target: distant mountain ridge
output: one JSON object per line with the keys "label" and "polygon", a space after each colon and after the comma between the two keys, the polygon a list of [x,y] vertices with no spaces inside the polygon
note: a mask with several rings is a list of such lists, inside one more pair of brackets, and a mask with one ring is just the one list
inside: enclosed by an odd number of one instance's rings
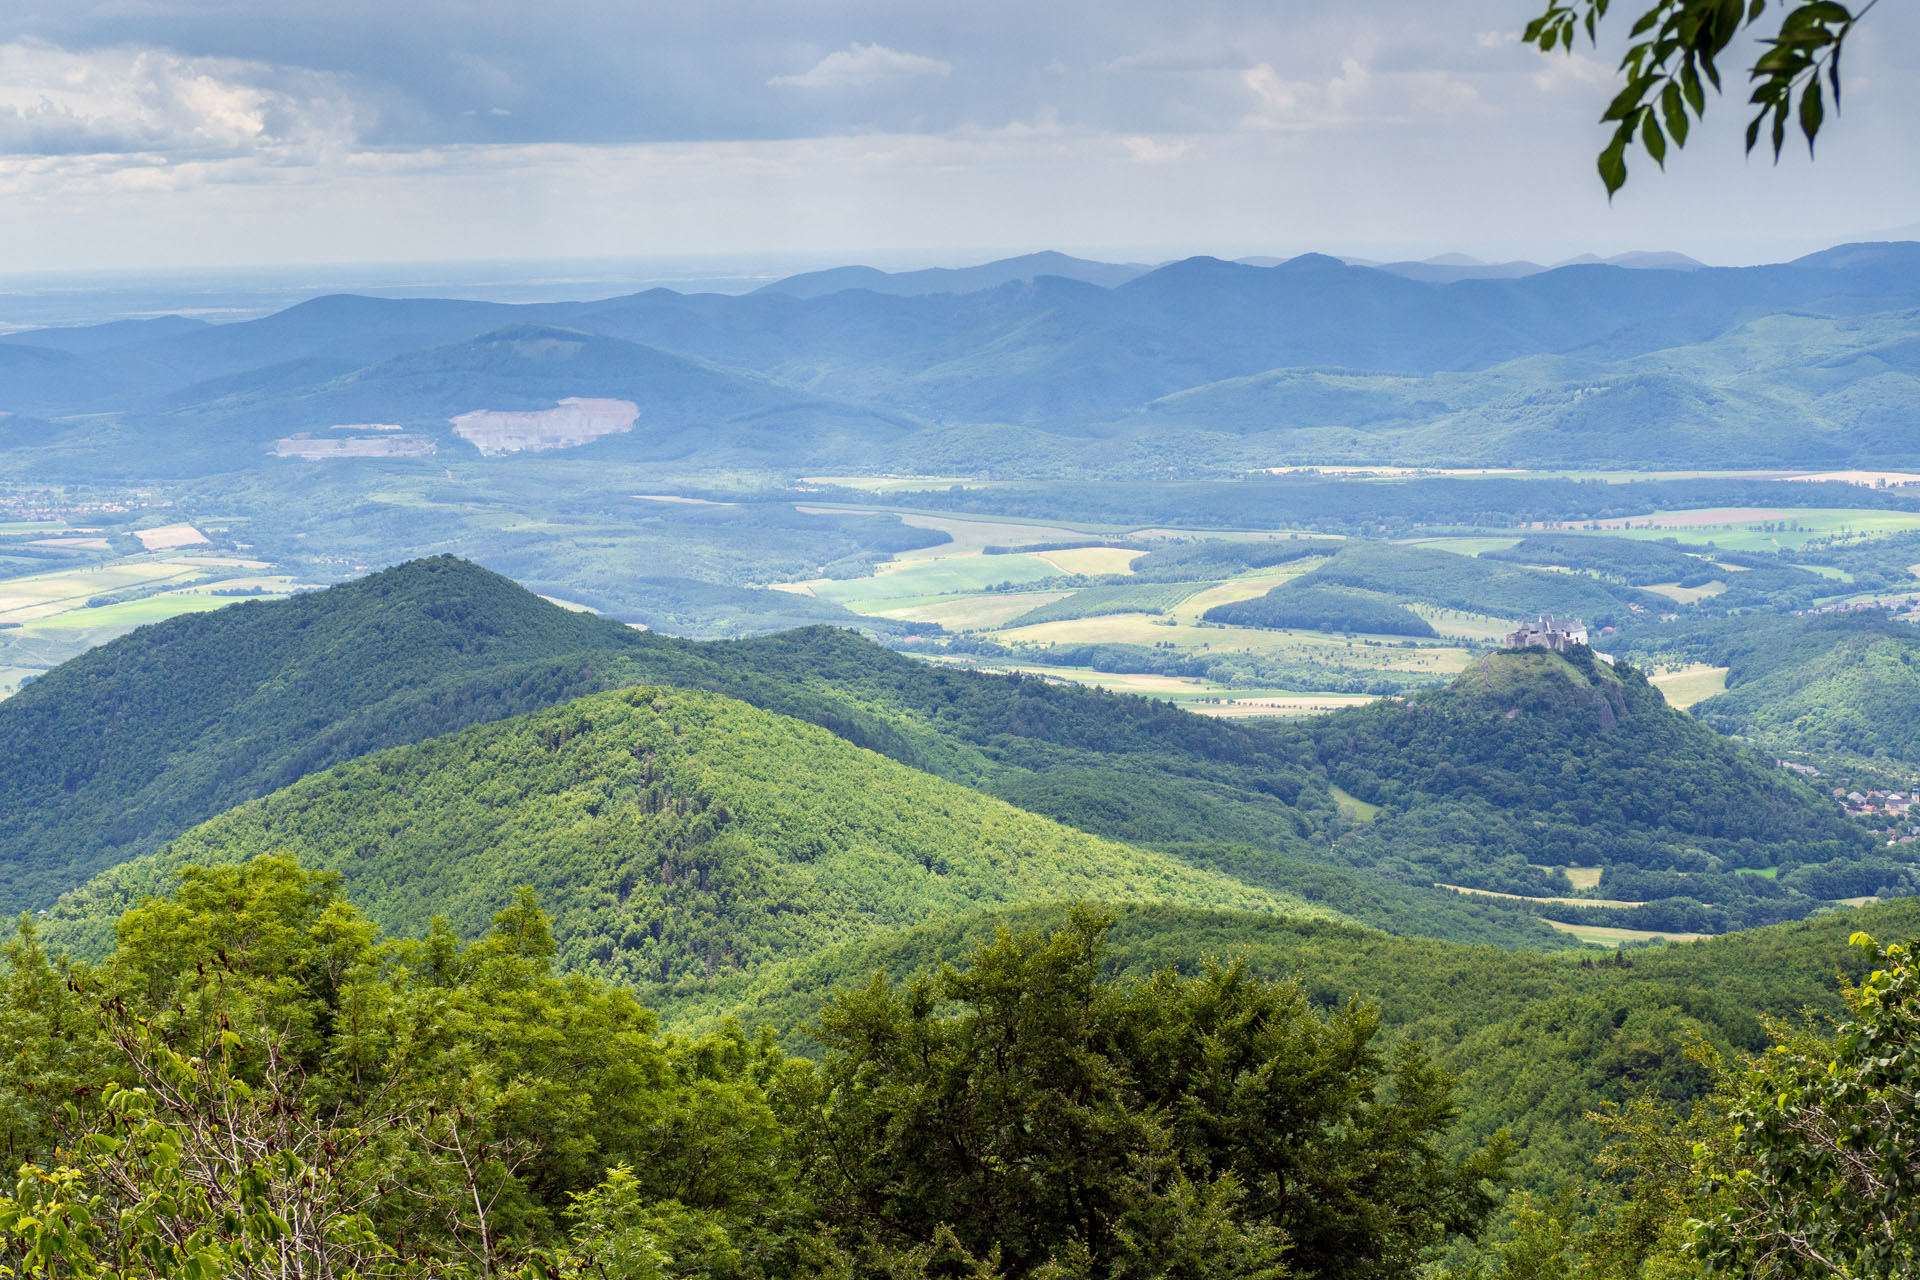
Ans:
{"label": "distant mountain ridge", "polygon": [[1094,262],[1050,250],[963,268],[932,268],[900,272],[886,272],[866,266],[849,266],[799,274],[764,286],[756,292],[811,298],[852,288],[899,296],[976,292],[1016,282],[1029,282],[1041,276],[1057,276],[1103,287],[1114,287],[1153,269],[1145,265]]}
{"label": "distant mountain ridge", "polygon": [[[243,324],[137,326],[0,339],[0,409],[61,424],[37,460],[125,475],[191,475],[256,464],[278,436],[347,421],[393,421],[429,438],[449,457],[475,457],[447,420],[475,410],[539,408],[566,397],[630,399],[643,410],[637,430],[582,446],[609,461],[691,456],[800,474],[895,467],[988,430],[1009,459],[1113,456],[1095,441],[1119,438],[1151,455],[1182,432],[1181,459],[1216,468],[1250,452],[1277,460],[1442,461],[1448,465],[1703,465],[1733,455],[1764,466],[1920,465],[1920,438],[1894,428],[1920,387],[1909,349],[1920,331],[1920,243],[1848,245],[1773,267],[1707,268],[1662,257],[1478,278],[1419,278],[1310,253],[1265,267],[1197,257],[1141,271],[1042,255],[953,272],[808,276],[746,296],[682,295],[658,289],[617,299],[531,305],[329,297]],[[1793,374],[1811,341],[1834,376],[1812,383]],[[1353,385],[1338,403],[1300,392],[1305,382],[1335,378]],[[569,358],[527,358],[527,338],[535,333]],[[1482,269],[1443,262],[1421,267],[1427,277]]]}

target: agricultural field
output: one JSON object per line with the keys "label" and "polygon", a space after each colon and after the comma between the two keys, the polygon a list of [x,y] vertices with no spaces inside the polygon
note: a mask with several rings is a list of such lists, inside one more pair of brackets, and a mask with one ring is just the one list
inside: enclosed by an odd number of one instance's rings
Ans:
{"label": "agricultural field", "polygon": [[1711,544],[1723,550],[1768,552],[1802,547],[1810,542],[1832,538],[1859,539],[1920,530],[1920,513],[1876,509],[1766,508],[1706,508],[1592,522],[1577,527],[1627,537],[1654,540],[1672,538],[1684,544],[1703,546]]}
{"label": "agricultural field", "polygon": [[221,553],[204,532],[188,524],[164,525],[111,534],[54,520],[0,524],[0,697],[12,694],[26,681],[77,654],[142,625],[189,613],[215,609],[244,598],[280,598],[297,584],[265,562]]}
{"label": "agricultural field", "polygon": [[1729,668],[1696,663],[1650,674],[1649,680],[1662,694],[1670,705],[1680,709],[1687,709],[1700,702],[1726,691]]}
{"label": "agricultural field", "polygon": [[1569,935],[1589,945],[1617,948],[1636,943],[1663,942],[1698,942],[1708,935],[1671,931],[1650,931],[1616,927],[1575,924],[1549,920],[1542,920],[1551,928]]}

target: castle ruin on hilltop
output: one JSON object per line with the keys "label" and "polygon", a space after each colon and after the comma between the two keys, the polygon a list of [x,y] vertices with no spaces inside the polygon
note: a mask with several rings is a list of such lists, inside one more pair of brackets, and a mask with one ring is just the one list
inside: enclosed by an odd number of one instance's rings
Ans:
{"label": "castle ruin on hilltop", "polygon": [[1558,653],[1564,653],[1576,646],[1589,644],[1589,634],[1586,625],[1578,619],[1561,619],[1542,614],[1537,621],[1522,623],[1519,628],[1505,637],[1506,646],[1511,649],[1543,647]]}

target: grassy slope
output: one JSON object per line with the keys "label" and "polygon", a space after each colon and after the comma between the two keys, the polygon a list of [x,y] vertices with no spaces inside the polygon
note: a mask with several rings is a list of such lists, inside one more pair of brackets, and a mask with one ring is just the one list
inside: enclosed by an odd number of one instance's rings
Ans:
{"label": "grassy slope", "polygon": [[1088,836],[849,745],[821,729],[712,694],[641,687],[607,693],[347,763],[201,825],[157,853],[115,869],[54,907],[48,935],[84,953],[103,950],[113,918],[144,895],[165,889],[175,868],[284,852],[342,874],[352,897],[390,932],[418,935],[434,915],[446,915],[465,936],[479,933],[519,883],[535,886],[553,914],[564,965],[631,984],[675,987],[813,952],[822,946],[992,903],[1107,896],[1287,912],[1299,904],[1162,856]]}

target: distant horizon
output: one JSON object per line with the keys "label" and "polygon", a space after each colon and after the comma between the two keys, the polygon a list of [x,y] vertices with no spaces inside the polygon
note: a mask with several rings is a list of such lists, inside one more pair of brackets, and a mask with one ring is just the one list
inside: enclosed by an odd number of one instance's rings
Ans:
{"label": "distant horizon", "polygon": [[1774,265],[1846,244],[1920,241],[1920,223],[1888,232],[1814,240],[1801,252],[1734,262],[1707,260],[1674,248],[1652,248],[1571,254],[1548,261],[1521,256],[1493,257],[1453,249],[1399,258],[1315,249],[1294,252],[1197,248],[1185,253],[1149,246],[1073,250],[1055,248],[796,253],[701,254],[288,263],[137,268],[69,269],[0,273],[0,334],[166,316],[201,318],[218,324],[259,318],[316,297],[345,293],[397,298],[441,298],[511,304],[592,300],[663,288],[683,293],[744,294],[793,277],[832,270],[869,268],[896,275],[925,270],[963,270],[1051,252],[1095,263],[1154,268],[1205,256],[1233,262],[1282,261],[1318,254],[1359,266],[1459,263],[1492,268],[1527,262],[1546,270],[1598,260],[1677,254],[1714,269]]}

